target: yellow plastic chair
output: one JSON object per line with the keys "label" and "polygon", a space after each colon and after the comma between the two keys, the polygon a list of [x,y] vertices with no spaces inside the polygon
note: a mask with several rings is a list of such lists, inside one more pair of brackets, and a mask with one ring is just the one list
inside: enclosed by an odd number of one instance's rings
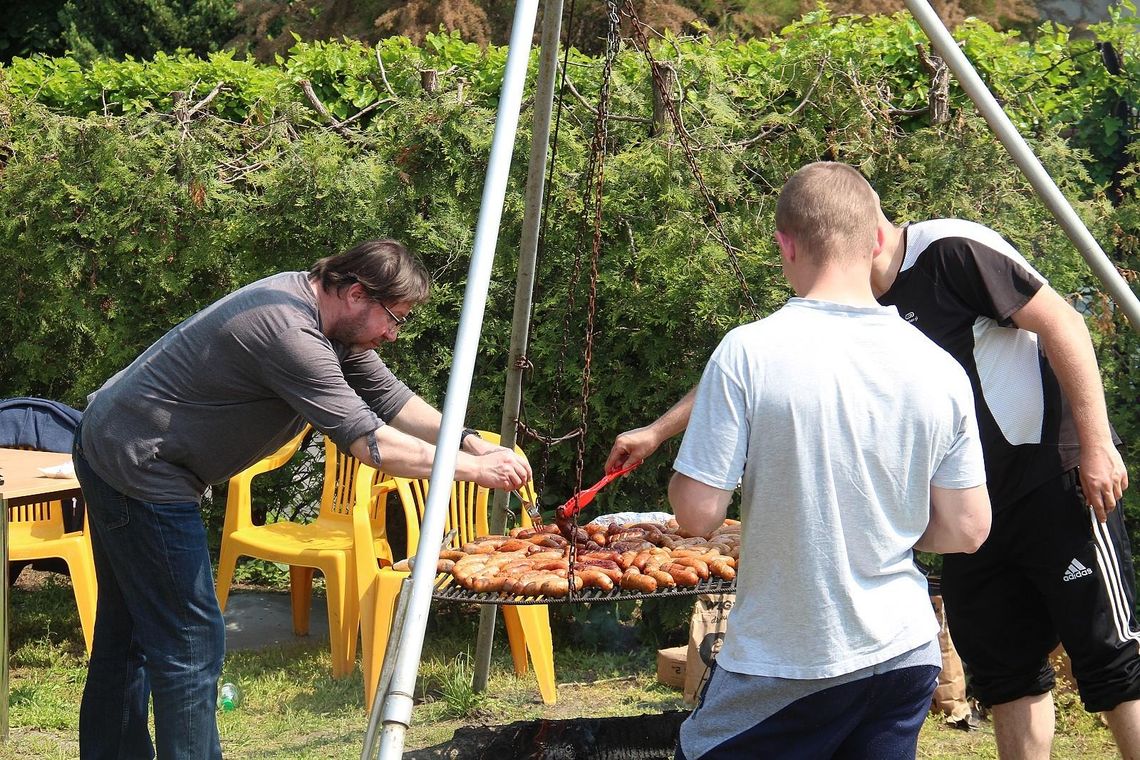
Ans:
{"label": "yellow plastic chair", "polygon": [[[371,705],[390,634],[390,628],[401,583],[408,573],[364,562],[361,555],[357,575],[362,601],[362,654],[366,708]],[[552,641],[548,605],[502,605],[502,611],[516,674],[523,675],[527,672],[529,654],[544,703],[555,704],[556,696]],[[489,533],[489,490],[471,482],[453,482],[445,532],[454,529],[458,532],[451,545],[456,548],[475,538]],[[427,500],[428,480],[392,477],[375,486],[375,494],[358,492],[358,504],[368,503],[368,510],[377,510],[376,502],[385,501],[393,487],[398,494],[407,524],[407,555],[414,554],[419,541],[420,526]],[[533,483],[528,483],[520,490],[526,499],[535,499]],[[498,434],[480,431],[481,438],[497,444],[500,439]],[[528,527],[532,524],[528,516],[522,511],[521,524]],[[363,515],[357,527],[363,526]],[[362,533],[357,540],[365,540]]]}
{"label": "yellow plastic chair", "polygon": [[89,655],[91,650],[97,603],[97,585],[88,522],[85,514],[83,527],[80,531],[66,532],[63,519],[62,500],[37,502],[9,507],[9,559],[14,562],[48,558],[60,558],[67,564],[77,605],[85,643]]}
{"label": "yellow plastic chair", "polygon": [[[300,446],[304,432],[277,452],[230,479],[218,569],[216,589],[220,607],[224,610],[238,556],[248,556],[289,565],[294,632],[300,636],[308,633],[314,571],[320,570],[325,576],[333,676],[338,677],[350,674],[354,666],[360,614],[360,605],[353,567],[352,507],[356,477],[373,478],[376,470],[363,467],[358,460],[342,452],[326,436],[324,479],[319,513],[315,521],[305,524],[286,521],[257,526],[252,523],[250,489],[252,478],[288,462]],[[378,560],[391,564],[392,556],[384,531],[384,513],[370,514],[371,563]]]}

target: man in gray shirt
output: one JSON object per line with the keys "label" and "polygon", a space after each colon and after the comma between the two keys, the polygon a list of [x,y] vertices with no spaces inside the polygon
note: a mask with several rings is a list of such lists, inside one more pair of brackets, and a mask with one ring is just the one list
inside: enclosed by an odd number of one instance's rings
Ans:
{"label": "man in gray shirt", "polygon": [[[399,242],[378,239],[316,262],[309,271],[276,274],[232,293],[172,329],[90,397],[76,441],[75,465],[87,502],[99,589],[95,635],[80,715],[80,749],[82,758],[154,757],[195,759],[222,757],[213,704],[224,653],[224,622],[215,597],[205,532],[199,512],[200,498],[209,484],[222,482],[280,447],[309,423],[361,460],[394,475],[420,477],[430,475],[442,415],[390,373],[374,349],[395,339],[414,307],[427,299],[430,279],[422,266]],[[455,476],[491,488],[516,489],[532,477],[525,459],[464,431]],[[148,731],[148,699],[154,699],[155,743]]]}

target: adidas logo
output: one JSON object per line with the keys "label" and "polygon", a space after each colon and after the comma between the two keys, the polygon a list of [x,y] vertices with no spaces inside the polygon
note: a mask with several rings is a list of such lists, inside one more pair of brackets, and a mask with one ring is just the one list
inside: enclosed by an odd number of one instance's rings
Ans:
{"label": "adidas logo", "polygon": [[1070,563],[1063,577],[1064,582],[1071,581],[1081,577],[1087,576],[1092,574],[1092,570],[1083,565],[1080,561],[1074,558]]}

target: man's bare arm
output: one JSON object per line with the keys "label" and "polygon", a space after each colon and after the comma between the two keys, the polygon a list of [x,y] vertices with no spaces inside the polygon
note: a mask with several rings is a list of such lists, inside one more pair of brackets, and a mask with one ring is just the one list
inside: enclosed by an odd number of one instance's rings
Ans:
{"label": "man's bare arm", "polygon": [[1011,317],[1019,327],[1037,333],[1050,364],[1069,402],[1080,443],[1080,480],[1085,499],[1103,523],[1128,486],[1128,476],[1122,458],[1112,440],[1100,374],[1092,344],[1084,318],[1047,284]]}
{"label": "man's bare arm", "polygon": [[953,553],[973,553],[979,548],[988,536],[991,524],[991,508],[987,489],[985,484],[971,488],[961,489],[945,489],[931,486],[930,520],[926,530],[915,546],[917,550],[942,554]]}
{"label": "man's bare arm", "polygon": [[708,536],[723,524],[734,491],[716,488],[679,473],[674,473],[669,486],[669,500],[680,529],[692,535]]}
{"label": "man's bare arm", "polygon": [[[440,412],[418,396],[413,396],[390,423],[394,428],[431,443],[436,443],[442,419]],[[478,437],[469,435],[462,438],[462,451],[479,456],[503,448]]]}
{"label": "man's bare arm", "polygon": [[[350,453],[359,460],[367,462],[391,475],[416,478],[431,476],[441,417],[440,413],[417,396],[413,396],[389,425],[381,426],[373,435],[375,452],[380,457],[377,463],[367,435],[352,443]],[[533,477],[529,463],[515,452],[468,435],[464,440],[464,450],[457,453],[455,479],[466,481],[473,481],[488,488],[505,489],[519,488]]]}
{"label": "man's bare arm", "polygon": [[616,439],[606,461],[605,471],[610,472],[636,462],[643,461],[655,452],[663,442],[685,430],[689,421],[695,398],[696,386],[664,414],[649,425],[621,433]]}

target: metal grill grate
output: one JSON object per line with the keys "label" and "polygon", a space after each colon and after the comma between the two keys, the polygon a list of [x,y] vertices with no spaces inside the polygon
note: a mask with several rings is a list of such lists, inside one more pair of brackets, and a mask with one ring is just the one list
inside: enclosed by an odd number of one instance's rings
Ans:
{"label": "metal grill grate", "polygon": [[590,603],[709,594],[736,593],[736,582],[710,578],[690,587],[678,586],[659,590],[653,593],[636,592],[617,588],[611,591],[590,588],[562,597],[523,596],[500,593],[473,592],[455,583],[452,575],[445,573],[438,575],[433,587],[433,598],[438,600],[501,605],[530,605],[572,602]]}

